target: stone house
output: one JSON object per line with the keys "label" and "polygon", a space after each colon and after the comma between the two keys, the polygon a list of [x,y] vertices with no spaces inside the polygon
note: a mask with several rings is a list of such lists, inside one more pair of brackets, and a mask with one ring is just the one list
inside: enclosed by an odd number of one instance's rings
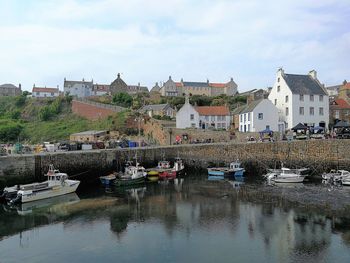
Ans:
{"label": "stone house", "polygon": [[348,102],[343,99],[336,99],[330,102],[330,122],[331,124],[335,124],[338,120],[347,121],[349,124],[350,122],[350,105]]}
{"label": "stone house", "polygon": [[185,103],[176,114],[176,128],[181,128],[181,129],[185,128],[216,129],[226,129],[226,130],[230,128],[231,119],[231,115],[228,106],[203,106],[195,107],[190,104],[188,96],[187,95]]}
{"label": "stone house", "polygon": [[130,95],[140,93],[147,93],[149,92],[147,87],[145,86],[141,86],[139,82],[138,85],[128,85],[121,79],[120,74],[119,72],[117,76],[117,77],[110,85],[110,91],[111,95],[113,95],[117,93],[121,93],[122,92],[130,94]]}
{"label": "stone house", "polygon": [[0,85],[0,96],[17,96],[22,94],[21,85],[20,83],[18,87],[14,86],[16,85],[10,84],[4,84]]}
{"label": "stone house", "polygon": [[168,116],[172,118],[174,118],[176,115],[176,111],[169,105],[171,104],[155,104],[151,105],[146,105],[140,109],[140,112],[144,113],[150,116],[151,117],[158,115],[159,116]]}
{"label": "stone house", "polygon": [[34,83],[32,90],[32,97],[39,98],[51,98],[58,97],[60,94],[59,89],[57,88],[38,87],[36,87]]}
{"label": "stone house", "polygon": [[329,121],[329,99],[328,94],[324,87],[317,78],[317,72],[314,70],[310,71],[308,75],[286,74],[283,69],[279,69],[277,72],[275,83],[268,97],[277,108],[279,112],[280,118],[285,124],[285,129],[290,129],[299,123],[303,123],[307,126],[312,127],[319,126],[327,128]]}
{"label": "stone house", "polygon": [[261,100],[256,100],[247,105],[240,111],[239,116],[239,132],[258,132],[267,129],[274,131],[284,132],[283,124],[279,122],[279,116],[277,107],[268,99],[259,99]]}
{"label": "stone house", "polygon": [[110,94],[110,85],[103,84],[99,84],[95,83],[97,84],[93,84],[92,91],[92,95],[95,96],[101,96]]}
{"label": "stone house", "polygon": [[343,84],[339,89],[339,91],[338,98],[341,99],[345,100],[346,102],[350,104],[350,83],[347,83],[345,80]]}
{"label": "stone house", "polygon": [[83,78],[82,81],[70,81],[65,79],[67,78],[64,78],[64,94],[68,94],[72,96],[74,96],[80,98],[92,96],[93,84],[93,80],[89,81],[85,81]]}
{"label": "stone house", "polygon": [[201,82],[183,81],[183,79],[179,82],[174,82],[170,75],[169,78],[163,85],[159,90],[162,96],[182,96],[185,94],[197,95],[216,96],[223,94],[230,96],[234,96],[237,92],[237,85],[232,78],[229,82],[225,83],[210,83],[208,79],[206,82]]}
{"label": "stone house", "polygon": [[159,87],[158,82],[156,82],[154,87],[150,90],[150,93],[159,93],[160,91],[160,85]]}

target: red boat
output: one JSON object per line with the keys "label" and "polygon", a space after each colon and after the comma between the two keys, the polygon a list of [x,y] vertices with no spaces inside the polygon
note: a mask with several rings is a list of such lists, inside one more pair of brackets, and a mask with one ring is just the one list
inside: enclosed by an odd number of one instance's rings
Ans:
{"label": "red boat", "polygon": [[169,170],[164,170],[159,172],[159,178],[160,180],[171,179],[175,179],[176,177],[176,171],[175,171],[171,169],[167,169]]}

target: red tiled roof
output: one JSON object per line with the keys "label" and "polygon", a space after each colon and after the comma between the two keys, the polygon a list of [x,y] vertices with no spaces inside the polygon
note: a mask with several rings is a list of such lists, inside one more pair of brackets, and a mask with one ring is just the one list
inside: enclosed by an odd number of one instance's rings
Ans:
{"label": "red tiled roof", "polygon": [[337,108],[349,109],[350,107],[350,105],[343,99],[336,99],[335,101]]}
{"label": "red tiled roof", "polygon": [[223,88],[227,85],[224,83],[209,83],[210,88],[211,87],[219,88]]}
{"label": "red tiled roof", "polygon": [[226,116],[230,115],[230,112],[228,107],[224,106],[198,106],[194,109],[200,114],[198,115],[207,116],[205,115],[212,116]]}
{"label": "red tiled roof", "polygon": [[93,86],[93,90],[96,91],[103,91],[108,92],[110,89],[110,85],[100,84],[96,84],[94,85]]}
{"label": "red tiled roof", "polygon": [[37,87],[33,87],[32,92],[41,92],[54,93],[58,93],[59,91],[59,89],[55,88],[45,88]]}
{"label": "red tiled roof", "polygon": [[182,83],[180,82],[175,82],[177,88],[178,87],[182,87]]}

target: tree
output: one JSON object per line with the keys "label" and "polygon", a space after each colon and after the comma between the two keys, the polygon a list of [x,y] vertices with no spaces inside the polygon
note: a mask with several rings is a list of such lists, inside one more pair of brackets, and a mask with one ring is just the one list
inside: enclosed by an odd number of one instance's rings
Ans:
{"label": "tree", "polygon": [[127,108],[131,107],[133,100],[133,99],[129,94],[121,92],[114,95],[112,100],[113,104],[123,107],[127,107]]}

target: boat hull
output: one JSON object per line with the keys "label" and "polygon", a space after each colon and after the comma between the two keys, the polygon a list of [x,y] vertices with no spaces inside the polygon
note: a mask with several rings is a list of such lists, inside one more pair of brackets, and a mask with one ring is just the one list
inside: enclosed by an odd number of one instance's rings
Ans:
{"label": "boat hull", "polygon": [[26,194],[25,192],[21,195],[20,202],[25,203],[40,200],[58,196],[69,194],[75,192],[78,187],[80,183],[79,181],[68,180],[71,181],[67,183],[68,179],[63,186],[54,186],[50,189],[43,189],[42,191],[34,192]]}
{"label": "boat hull", "polygon": [[116,178],[116,177],[114,174],[113,176],[111,175],[107,176],[102,176],[99,178],[102,184],[105,185],[112,185]]}
{"label": "boat hull", "polygon": [[279,177],[272,179],[275,183],[302,183],[304,181],[304,177],[302,176],[299,176],[295,177]]}
{"label": "boat hull", "polygon": [[114,182],[114,184],[117,186],[127,186],[131,185],[140,184],[145,182],[145,177],[140,177],[138,178],[133,179],[117,178]]}

